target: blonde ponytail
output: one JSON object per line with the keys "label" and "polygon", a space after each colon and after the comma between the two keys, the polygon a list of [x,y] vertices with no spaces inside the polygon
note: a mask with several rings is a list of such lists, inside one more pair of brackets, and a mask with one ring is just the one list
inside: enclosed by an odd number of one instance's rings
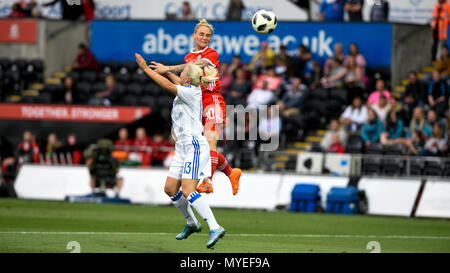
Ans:
{"label": "blonde ponytail", "polygon": [[204,26],[210,29],[211,33],[212,36],[214,32],[214,29],[212,25],[208,23],[206,19],[202,19],[195,27],[194,30],[194,34],[196,33],[199,27]]}
{"label": "blonde ponytail", "polygon": [[202,69],[204,70],[204,74],[200,79],[205,88],[208,89],[208,88],[207,84],[210,83],[214,82],[218,79],[217,75],[218,73],[216,69],[214,67],[210,66],[206,66]]}

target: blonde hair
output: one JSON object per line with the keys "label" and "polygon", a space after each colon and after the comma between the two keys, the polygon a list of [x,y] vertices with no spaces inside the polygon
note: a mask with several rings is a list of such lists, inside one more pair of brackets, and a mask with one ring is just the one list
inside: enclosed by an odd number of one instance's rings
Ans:
{"label": "blonde hair", "polygon": [[199,27],[204,26],[210,29],[211,33],[211,36],[214,32],[214,29],[212,25],[208,23],[206,19],[202,19],[195,27],[194,29],[194,33],[196,33]]}
{"label": "blonde hair", "polygon": [[190,79],[190,83],[195,86],[200,86],[198,85],[203,84],[205,88],[207,88],[207,84],[210,83],[214,82],[218,79],[217,75],[218,73],[216,69],[214,67],[210,66],[205,66],[203,69],[199,66],[192,63],[190,63],[189,65],[188,63],[189,70],[187,71],[187,75]]}

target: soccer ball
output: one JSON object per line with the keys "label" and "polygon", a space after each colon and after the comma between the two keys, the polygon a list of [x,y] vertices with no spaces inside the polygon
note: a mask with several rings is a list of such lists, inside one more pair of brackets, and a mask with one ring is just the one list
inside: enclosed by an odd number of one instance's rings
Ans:
{"label": "soccer ball", "polygon": [[276,28],[277,24],[277,19],[274,13],[270,11],[262,10],[258,10],[252,17],[252,23],[253,29],[257,32],[261,34],[268,34],[272,32]]}

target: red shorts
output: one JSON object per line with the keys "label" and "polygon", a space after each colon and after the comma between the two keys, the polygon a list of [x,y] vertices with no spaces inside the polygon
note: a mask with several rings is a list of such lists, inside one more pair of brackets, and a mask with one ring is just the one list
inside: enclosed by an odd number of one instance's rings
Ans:
{"label": "red shorts", "polygon": [[216,124],[221,124],[223,129],[226,122],[225,118],[226,114],[226,105],[225,101],[223,97],[220,93],[207,92],[203,92],[202,95],[203,112],[202,123],[205,127],[205,131],[209,130],[214,131],[216,130]]}

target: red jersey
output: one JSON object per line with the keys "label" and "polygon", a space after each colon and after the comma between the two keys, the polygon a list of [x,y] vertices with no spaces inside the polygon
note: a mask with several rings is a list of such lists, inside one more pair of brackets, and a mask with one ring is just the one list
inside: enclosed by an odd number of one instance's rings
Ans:
{"label": "red jersey", "polygon": [[[218,71],[219,71],[220,63],[218,53],[213,49],[209,47],[207,47],[204,49],[196,52],[192,51],[187,54],[184,59],[185,63],[189,63],[190,62],[194,63],[199,60],[207,60],[210,64],[212,66]],[[219,93],[221,88],[221,82],[219,79],[214,82],[209,84],[207,90],[202,84],[201,86],[202,92],[208,91],[209,92],[215,92]]]}

